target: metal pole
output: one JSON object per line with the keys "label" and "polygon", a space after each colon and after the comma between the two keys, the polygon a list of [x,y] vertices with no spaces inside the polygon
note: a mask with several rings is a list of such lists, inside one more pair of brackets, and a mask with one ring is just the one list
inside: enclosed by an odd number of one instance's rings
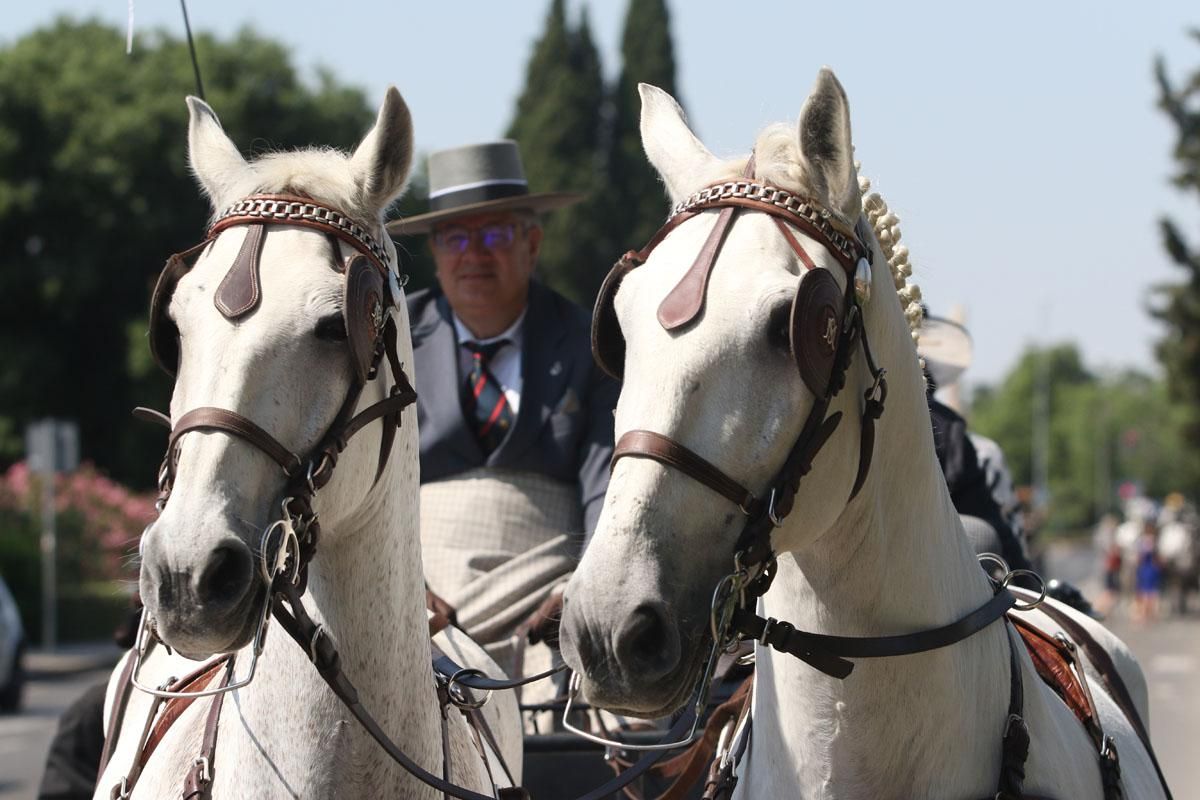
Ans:
{"label": "metal pole", "polygon": [[1032,474],[1035,490],[1035,501],[1043,513],[1049,501],[1048,475],[1049,471],[1050,431],[1050,368],[1051,352],[1048,346],[1038,351],[1035,372],[1033,414],[1033,452]]}
{"label": "metal pole", "polygon": [[56,549],[55,472],[47,471],[41,474],[42,488],[42,532],[40,542],[42,569],[42,647],[51,652],[56,648],[57,614],[56,579]]}

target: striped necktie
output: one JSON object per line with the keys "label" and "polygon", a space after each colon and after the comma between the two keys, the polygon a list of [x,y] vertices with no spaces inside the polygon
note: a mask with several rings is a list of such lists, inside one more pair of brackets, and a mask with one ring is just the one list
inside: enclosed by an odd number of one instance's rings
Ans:
{"label": "striped necktie", "polygon": [[501,443],[512,426],[514,415],[500,384],[487,366],[499,350],[512,343],[506,338],[482,344],[472,341],[465,341],[461,344],[472,353],[472,366],[463,387],[463,408],[467,423],[471,425],[485,455],[490,455]]}

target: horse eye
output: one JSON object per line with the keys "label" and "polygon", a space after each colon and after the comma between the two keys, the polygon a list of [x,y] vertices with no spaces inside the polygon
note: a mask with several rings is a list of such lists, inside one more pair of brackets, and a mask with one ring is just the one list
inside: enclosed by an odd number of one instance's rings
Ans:
{"label": "horse eye", "polygon": [[314,331],[317,338],[323,341],[336,342],[341,342],[346,341],[348,337],[343,316],[339,313],[324,317],[319,320]]}
{"label": "horse eye", "polygon": [[790,349],[790,325],[791,303],[783,303],[778,305],[771,311],[768,322],[767,334],[769,346],[776,349],[786,351]]}

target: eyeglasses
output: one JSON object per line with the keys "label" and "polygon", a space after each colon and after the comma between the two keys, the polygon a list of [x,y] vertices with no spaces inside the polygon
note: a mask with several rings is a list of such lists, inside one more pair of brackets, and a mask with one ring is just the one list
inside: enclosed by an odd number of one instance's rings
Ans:
{"label": "eyeglasses", "polygon": [[518,223],[510,222],[489,224],[475,229],[459,227],[447,227],[434,232],[434,243],[437,248],[451,253],[460,254],[464,253],[469,249],[472,239],[477,238],[483,248],[492,251],[507,250],[514,242]]}

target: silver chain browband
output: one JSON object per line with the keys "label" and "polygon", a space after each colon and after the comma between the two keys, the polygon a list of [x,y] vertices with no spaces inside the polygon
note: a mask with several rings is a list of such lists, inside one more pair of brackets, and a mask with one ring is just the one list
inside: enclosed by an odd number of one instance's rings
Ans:
{"label": "silver chain browband", "polygon": [[210,226],[209,236],[226,220],[235,217],[259,218],[265,222],[306,222],[340,231],[354,239],[385,268],[391,263],[386,251],[364,227],[337,210],[311,201],[271,195],[257,195],[240,200],[219,214]]}
{"label": "silver chain browband", "polygon": [[691,195],[674,206],[672,216],[695,210],[730,199],[743,199],[771,204],[808,222],[819,229],[833,246],[848,260],[852,262],[859,257],[855,240],[838,229],[832,221],[832,215],[828,210],[816,203],[783,189],[747,180],[736,180],[706,187]]}

